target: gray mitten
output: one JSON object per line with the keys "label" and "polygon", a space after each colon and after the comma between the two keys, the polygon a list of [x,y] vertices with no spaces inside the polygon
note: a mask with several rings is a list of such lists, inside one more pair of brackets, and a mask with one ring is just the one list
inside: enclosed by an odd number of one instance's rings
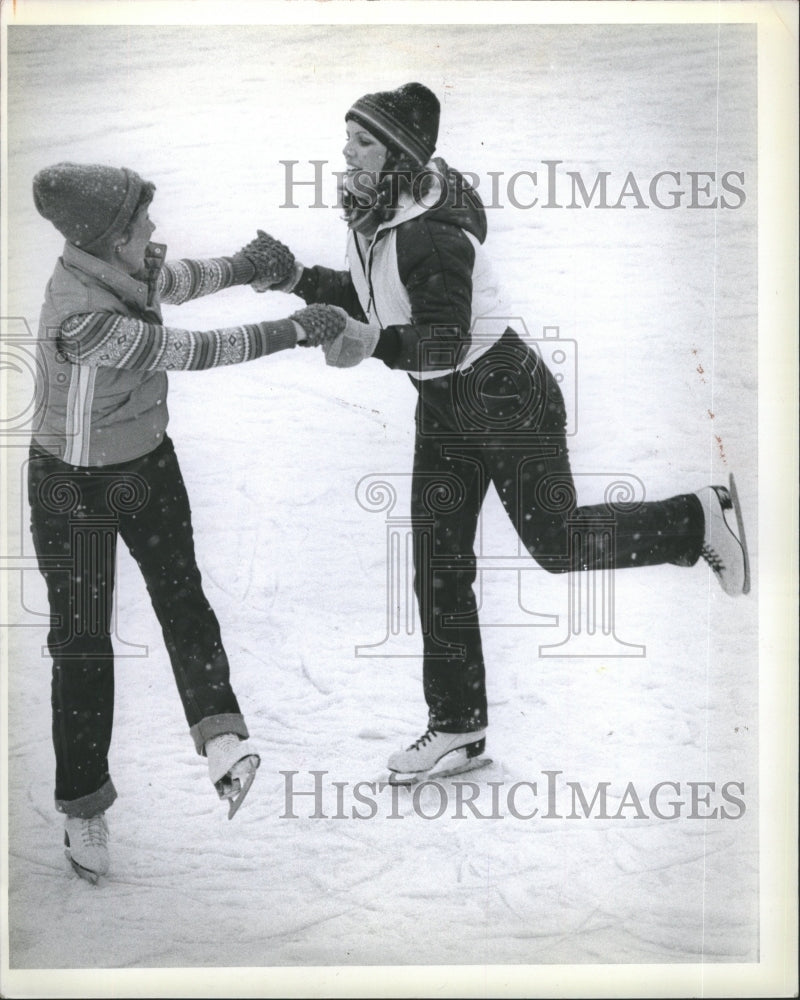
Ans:
{"label": "gray mitten", "polygon": [[327,365],[342,368],[346,368],[356,366],[368,357],[372,356],[377,346],[380,335],[380,327],[358,321],[349,316],[345,311],[336,307],[330,307],[342,315],[345,320],[344,329],[333,341],[323,345]]}
{"label": "gray mitten", "polygon": [[291,250],[279,241],[262,230],[258,230],[258,236],[238,252],[251,263],[254,269],[254,277],[250,284],[258,291],[263,291],[283,284],[294,275],[295,267],[295,259]]}
{"label": "gray mitten", "polygon": [[301,346],[309,346],[313,347],[329,345],[341,334],[345,327],[347,316],[343,309],[323,304],[313,304],[291,315],[289,318],[300,325],[306,333],[306,340],[301,342]]}

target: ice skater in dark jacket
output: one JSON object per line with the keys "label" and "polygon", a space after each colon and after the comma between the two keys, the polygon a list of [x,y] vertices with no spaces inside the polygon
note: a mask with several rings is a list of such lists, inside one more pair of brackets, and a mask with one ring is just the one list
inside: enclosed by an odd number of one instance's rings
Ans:
{"label": "ice skater in dark jacket", "polygon": [[117,798],[108,765],[114,701],[114,661],[110,634],[117,539],[120,535],[140,567],[162,630],[186,717],[198,753],[207,757],[210,778],[233,815],[251,784],[260,759],[247,742],[248,730],[232,687],[218,622],[205,596],[195,558],[190,507],[174,448],[167,434],[167,370],[201,370],[248,361],[301,344],[317,345],[343,328],[345,322],[320,315],[320,307],[305,308],[289,319],[197,332],[164,326],[159,303],[181,303],[234,285],[252,283],[260,289],[283,280],[292,269],[292,257],[280,257],[263,234],[231,257],[165,262],[165,246],[149,242],[154,229],[148,213],[155,186],[130,169],[65,163],[38,172],[33,183],[35,206],[68,240],[46,290],[38,337],[37,422],[32,438],[28,471],[33,541],[47,589],[51,616],[48,644],[52,659],[52,731],[56,760],[55,807],[66,815],[66,853],[77,873],[93,881],[109,869],[105,812]]}
{"label": "ice skater in dark jacket", "polygon": [[[434,156],[441,108],[434,93],[412,82],[396,90],[364,95],[347,111],[343,202],[348,223],[347,273],[295,263],[293,278],[283,286],[310,303],[327,303],[348,313],[346,331],[325,349],[328,365],[350,367],[372,356],[391,368],[406,371],[419,392],[412,490],[416,592],[423,634],[423,686],[429,714],[427,729],[413,744],[389,757],[390,771],[424,775],[445,755],[458,750],[469,767],[483,753],[488,719],[483,655],[473,583],[476,576],[474,542],[481,505],[491,482],[526,548],[542,567],[552,573],[667,563],[690,568],[703,556],[728,594],[742,594],[750,586],[740,516],[732,521],[734,498],[725,486],[713,486],[660,501],[632,504],[626,509],[577,505],[567,451],[565,403],[557,381],[541,357],[507,323],[512,313],[485,255],[486,214],[478,196],[462,175]],[[614,516],[614,539],[595,536],[590,546],[571,539],[569,524]],[[287,249],[276,241],[276,256]]]}

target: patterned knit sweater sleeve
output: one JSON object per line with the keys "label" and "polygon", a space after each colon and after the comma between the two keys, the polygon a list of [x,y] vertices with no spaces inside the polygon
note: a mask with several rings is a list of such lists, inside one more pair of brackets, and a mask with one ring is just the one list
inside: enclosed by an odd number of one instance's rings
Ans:
{"label": "patterned knit sweater sleeve", "polygon": [[231,257],[223,257],[197,260],[193,259],[185,259],[164,262],[163,266],[159,265],[157,280],[157,290],[160,301],[169,304],[181,304],[187,301],[215,293],[225,288],[251,282],[254,277],[254,269],[252,263],[242,254],[237,254]]}
{"label": "patterned knit sweater sleeve", "polygon": [[170,370],[198,370],[246,362],[278,351],[295,347],[297,340],[297,331],[294,323],[289,319],[197,332],[178,329],[111,312],[90,312],[71,316],[62,323],[59,345],[71,363],[97,368],[112,368],[141,371]]}

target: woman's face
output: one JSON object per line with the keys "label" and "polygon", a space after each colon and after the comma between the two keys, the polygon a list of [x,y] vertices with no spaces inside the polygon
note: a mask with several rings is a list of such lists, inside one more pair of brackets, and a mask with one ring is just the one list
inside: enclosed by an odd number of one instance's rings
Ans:
{"label": "woman's face", "polygon": [[360,124],[349,119],[346,123],[347,139],[343,151],[347,168],[347,175],[345,179],[345,186],[349,188],[354,177],[359,174],[364,181],[367,174],[374,184],[385,163],[388,151],[386,146]]}
{"label": "woman's face", "polygon": [[115,262],[122,270],[134,275],[143,269],[145,261],[145,250],[156,227],[150,218],[148,208],[144,207],[136,214],[130,225],[127,236],[117,243],[118,250],[115,254]]}

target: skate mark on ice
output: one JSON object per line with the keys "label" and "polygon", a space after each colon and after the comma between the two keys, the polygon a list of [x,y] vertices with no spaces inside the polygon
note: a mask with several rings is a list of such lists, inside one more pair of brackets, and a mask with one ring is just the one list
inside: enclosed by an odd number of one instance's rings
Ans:
{"label": "skate mark on ice", "polygon": [[34,813],[37,815],[49,826],[52,820],[52,811],[45,811],[43,807],[38,803],[34,797],[32,786],[28,786],[26,794],[28,804]]}
{"label": "skate mark on ice", "polygon": [[321,685],[312,675],[308,669],[306,663],[305,658],[301,656],[300,660],[301,670],[303,675],[320,694],[328,696],[332,693],[330,688],[327,688]]}
{"label": "skate mark on ice", "polygon": [[[332,885],[307,871],[306,880],[318,891],[322,893],[335,894],[347,893],[366,884],[373,888],[376,879],[385,876],[391,877],[396,876],[396,868],[393,862],[384,862],[372,870],[360,872],[356,877],[346,881],[346,884],[338,885]],[[342,871],[337,871],[337,877],[342,878]]]}
{"label": "skate mark on ice", "polygon": [[260,942],[264,940],[276,940],[297,935],[312,928],[361,912],[361,907],[355,905],[345,909],[302,922],[294,926],[272,933],[259,932],[257,936],[251,939],[256,942]]}

